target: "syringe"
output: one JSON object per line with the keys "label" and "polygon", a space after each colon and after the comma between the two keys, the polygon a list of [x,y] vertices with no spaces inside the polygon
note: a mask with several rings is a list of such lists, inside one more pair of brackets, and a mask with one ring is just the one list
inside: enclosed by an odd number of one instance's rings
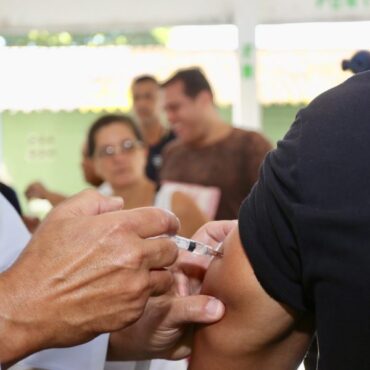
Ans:
{"label": "syringe", "polygon": [[197,255],[206,255],[216,257],[222,257],[223,255],[222,251],[218,250],[220,245],[215,249],[210,246],[200,242],[190,239],[176,235],[171,235],[167,237],[176,243],[176,244],[178,248],[186,250]]}

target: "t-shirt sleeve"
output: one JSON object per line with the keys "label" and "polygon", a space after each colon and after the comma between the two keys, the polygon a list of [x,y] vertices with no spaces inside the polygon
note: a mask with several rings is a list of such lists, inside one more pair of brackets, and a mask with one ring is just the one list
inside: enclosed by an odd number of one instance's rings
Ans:
{"label": "t-shirt sleeve", "polygon": [[299,243],[294,220],[296,209],[300,202],[299,185],[299,145],[301,133],[301,124],[299,114],[290,130],[282,141],[278,143],[277,148],[268,154],[261,168],[260,177],[247,199],[243,202],[239,216],[239,228],[242,243],[259,281],[268,294],[278,301],[286,304],[297,311],[309,311],[309,305],[305,296],[302,281],[302,273]]}
{"label": "t-shirt sleeve", "polygon": [[271,143],[263,136],[259,133],[255,132],[249,132],[249,139],[250,141],[248,145],[244,145],[243,149],[245,158],[245,168],[243,169],[246,180],[246,184],[251,187],[255,184],[258,179],[261,165],[268,152],[272,149]]}

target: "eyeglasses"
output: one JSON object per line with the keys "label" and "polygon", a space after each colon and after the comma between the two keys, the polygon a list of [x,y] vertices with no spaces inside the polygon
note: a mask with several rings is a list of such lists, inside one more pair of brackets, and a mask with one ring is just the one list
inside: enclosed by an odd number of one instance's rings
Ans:
{"label": "eyeglasses", "polygon": [[134,141],[129,139],[125,139],[127,140],[123,140],[120,144],[114,145],[108,145],[101,148],[97,151],[97,157],[101,158],[105,158],[112,157],[117,154],[122,153],[129,153],[133,152],[136,148],[143,146],[142,142],[138,140]]}

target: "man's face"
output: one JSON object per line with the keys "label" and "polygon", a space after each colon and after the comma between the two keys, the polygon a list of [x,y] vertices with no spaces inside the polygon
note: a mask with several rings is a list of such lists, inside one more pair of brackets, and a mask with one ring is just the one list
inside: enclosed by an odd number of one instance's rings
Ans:
{"label": "man's face", "polygon": [[176,136],[186,143],[194,143],[203,139],[205,129],[202,118],[204,114],[204,105],[202,104],[201,93],[196,97],[192,98],[186,95],[184,91],[184,86],[182,82],[177,81],[164,88],[164,109],[167,115],[167,118]]}
{"label": "man's face", "polygon": [[159,102],[160,94],[159,86],[155,82],[151,81],[143,81],[133,85],[132,89],[133,101],[133,108],[136,115],[140,121],[144,123],[152,121],[154,119],[156,119],[159,113]]}

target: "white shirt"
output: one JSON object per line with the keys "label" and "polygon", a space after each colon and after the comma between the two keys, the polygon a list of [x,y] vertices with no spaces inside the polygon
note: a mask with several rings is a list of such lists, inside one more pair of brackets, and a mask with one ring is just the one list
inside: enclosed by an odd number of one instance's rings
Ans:
{"label": "white shirt", "polygon": [[[106,356],[109,334],[104,334],[93,340],[88,343],[70,348],[54,349],[45,350],[32,355],[11,368],[19,370],[31,367],[36,367],[51,370],[103,370]],[[19,216],[14,209],[0,193],[0,272],[4,271],[12,265],[26,245],[30,239],[30,235]]]}
{"label": "white shirt", "polygon": [[108,182],[103,182],[97,189],[97,191],[101,194],[105,196],[112,196],[113,194],[113,190],[111,186]]}

